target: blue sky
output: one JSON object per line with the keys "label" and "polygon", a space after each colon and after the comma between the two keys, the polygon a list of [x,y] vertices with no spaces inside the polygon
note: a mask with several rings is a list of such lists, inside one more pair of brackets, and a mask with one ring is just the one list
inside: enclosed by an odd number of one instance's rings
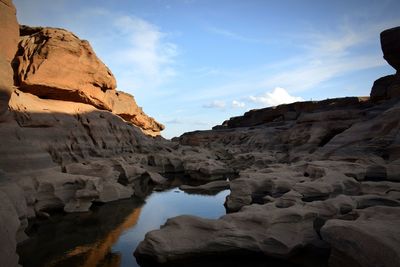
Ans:
{"label": "blue sky", "polygon": [[378,34],[384,29],[400,25],[400,0],[349,0],[345,1],[295,0],[242,0],[118,0],[114,1],[98,0],[14,0],[17,10],[18,21],[23,24],[66,28],[90,42],[97,54],[113,72],[117,79],[118,89],[133,94],[139,106],[143,107],[144,111],[167,126],[162,135],[167,138],[178,136],[184,132],[201,129],[208,129],[233,116],[241,115],[247,110],[301,100],[315,100],[345,96],[368,96],[373,80],[395,72],[382,58]]}

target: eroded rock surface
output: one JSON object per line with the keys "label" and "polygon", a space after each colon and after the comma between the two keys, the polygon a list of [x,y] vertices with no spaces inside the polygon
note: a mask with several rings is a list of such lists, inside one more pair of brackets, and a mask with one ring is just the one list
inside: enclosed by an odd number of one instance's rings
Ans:
{"label": "eroded rock surface", "polygon": [[21,26],[21,39],[19,43],[18,51],[15,61],[15,65],[17,85],[25,92],[31,93],[43,98],[66,100],[91,104],[102,109],[109,109],[104,102],[104,92],[108,90],[114,90],[116,87],[116,81],[110,70],[99,60],[88,42],[80,39],[72,33],[65,30],[53,28],[36,28],[26,29],[26,26]]}
{"label": "eroded rock surface", "polygon": [[21,36],[18,47],[18,51],[13,63],[15,72],[16,85],[24,92],[33,94],[41,98],[83,103],[92,105],[98,109],[110,111],[135,125],[151,136],[157,136],[163,130],[164,126],[145,114],[131,95],[116,90],[116,81],[112,73],[102,61],[98,58],[88,42],[80,39],[72,33],[63,29],[21,26],[20,31]]}
{"label": "eroded rock surface", "polygon": [[[7,37],[1,39],[0,69],[0,125],[0,152],[0,235],[0,257],[7,266],[15,266],[19,263],[14,246],[26,238],[24,231],[29,218],[51,216],[51,211],[87,212],[94,202],[108,202],[134,196],[143,198],[156,186],[161,187],[168,182],[165,173],[180,173],[205,184],[196,187],[182,186],[187,191],[209,191],[226,188],[228,177],[231,193],[224,202],[229,214],[214,221],[185,215],[170,219],[161,229],[148,233],[135,254],[140,258],[162,263],[203,256],[255,255],[281,259],[306,266],[373,266],[399,266],[400,242],[398,229],[400,204],[400,113],[398,73],[377,80],[371,91],[371,99],[355,97],[332,99],[316,102],[303,102],[250,111],[239,117],[232,118],[212,130],[187,133],[171,142],[160,137],[154,138],[164,127],[145,114],[130,95],[116,90],[116,82],[111,72],[96,56],[89,43],[62,29],[21,27],[17,52],[17,24],[12,1],[0,0],[0,32]],[[385,58],[398,72],[398,29],[392,29],[381,36]],[[384,248],[385,252],[373,251],[375,247]],[[13,58],[14,74],[10,67]]]}
{"label": "eroded rock surface", "polygon": [[16,10],[11,0],[0,0],[0,37],[1,35],[0,44],[0,121],[3,120],[8,108],[8,102],[10,98],[11,94],[13,90],[13,72],[11,66],[11,61],[13,60],[17,47],[19,32],[18,27],[18,23],[16,17]]}
{"label": "eroded rock surface", "polygon": [[[333,99],[316,102],[302,102],[249,111],[242,116],[232,118],[208,131],[198,131],[185,134],[174,140],[183,144],[213,151],[226,168],[232,168],[238,177],[230,181],[230,194],[226,199],[225,205],[229,213],[216,220],[210,220],[189,216],[182,216],[170,219],[158,230],[149,232],[134,254],[144,262],[161,263],[178,262],[193,258],[221,255],[236,255],[241,252],[282,259],[305,266],[356,266],[363,267],[400,265],[400,235],[396,226],[400,219],[400,186],[399,181],[400,163],[400,110],[398,73],[378,79],[371,90],[371,99],[354,97]],[[398,71],[399,45],[399,29],[395,28],[382,33],[382,44],[385,58]]]}

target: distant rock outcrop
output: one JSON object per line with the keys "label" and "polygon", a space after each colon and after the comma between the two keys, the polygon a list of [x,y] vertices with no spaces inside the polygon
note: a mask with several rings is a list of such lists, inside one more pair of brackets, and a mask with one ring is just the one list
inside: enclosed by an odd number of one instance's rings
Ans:
{"label": "distant rock outcrop", "polygon": [[[398,73],[377,80],[371,91],[371,99],[354,97],[331,99],[315,102],[302,102],[249,111],[242,116],[232,118],[211,130],[186,133],[174,141],[212,151],[228,166],[239,176],[229,181],[231,193],[226,197],[225,206],[229,213],[216,220],[208,220],[191,216],[181,216],[169,219],[159,230],[149,232],[134,254],[145,264],[180,262],[192,259],[212,259],[237,255],[264,255],[266,259],[275,258],[308,267],[325,266],[393,267],[400,266],[400,237],[397,225],[400,220],[400,85]],[[382,32],[382,45],[385,58],[398,71],[400,27]]]}

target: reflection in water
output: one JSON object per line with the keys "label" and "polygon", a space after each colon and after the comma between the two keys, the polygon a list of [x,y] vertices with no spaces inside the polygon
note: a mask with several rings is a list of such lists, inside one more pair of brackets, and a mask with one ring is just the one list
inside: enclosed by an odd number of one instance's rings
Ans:
{"label": "reflection in water", "polygon": [[[83,246],[79,246],[72,250],[66,253],[66,255],[62,258],[68,258],[76,256],[82,254],[86,254],[83,264],[79,265],[83,267],[100,266],[120,266],[120,254],[114,254],[114,257],[110,257],[111,261],[107,261],[107,265],[101,264],[107,257],[113,244],[117,241],[119,237],[123,232],[123,231],[132,227],[136,224],[140,214],[141,208],[136,208],[126,219],[124,222],[109,233],[108,233],[104,239],[99,240],[93,244]],[[60,260],[56,260],[50,265],[56,266]]]}
{"label": "reflection in water", "polygon": [[196,215],[207,218],[217,218],[225,213],[223,203],[229,191],[224,191],[214,196],[189,195],[175,188],[164,192],[154,192],[146,199],[146,203],[133,199],[117,201],[96,207],[89,213],[58,215],[52,216],[49,220],[37,223],[32,226],[31,238],[21,245],[18,249],[21,264],[26,267],[55,266],[79,266],[83,267],[100,266],[104,267],[129,266],[138,266],[133,256],[133,252],[138,244],[143,239],[146,232],[160,227],[168,218],[184,214]]}

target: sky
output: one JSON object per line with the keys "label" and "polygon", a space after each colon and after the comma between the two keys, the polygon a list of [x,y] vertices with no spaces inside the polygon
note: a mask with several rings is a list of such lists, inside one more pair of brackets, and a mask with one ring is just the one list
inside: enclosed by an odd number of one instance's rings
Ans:
{"label": "sky", "polygon": [[145,112],[166,126],[162,134],[167,139],[189,131],[209,129],[234,116],[238,116],[249,110],[304,100],[317,100],[347,96],[368,96],[374,79],[395,72],[383,59],[379,41],[379,34],[382,30],[400,25],[400,0],[342,0],[332,1],[310,0],[117,0],[14,0],[19,23],[34,26],[47,26],[63,28],[90,42],[98,57],[110,68],[117,80],[117,89],[132,94]]}

